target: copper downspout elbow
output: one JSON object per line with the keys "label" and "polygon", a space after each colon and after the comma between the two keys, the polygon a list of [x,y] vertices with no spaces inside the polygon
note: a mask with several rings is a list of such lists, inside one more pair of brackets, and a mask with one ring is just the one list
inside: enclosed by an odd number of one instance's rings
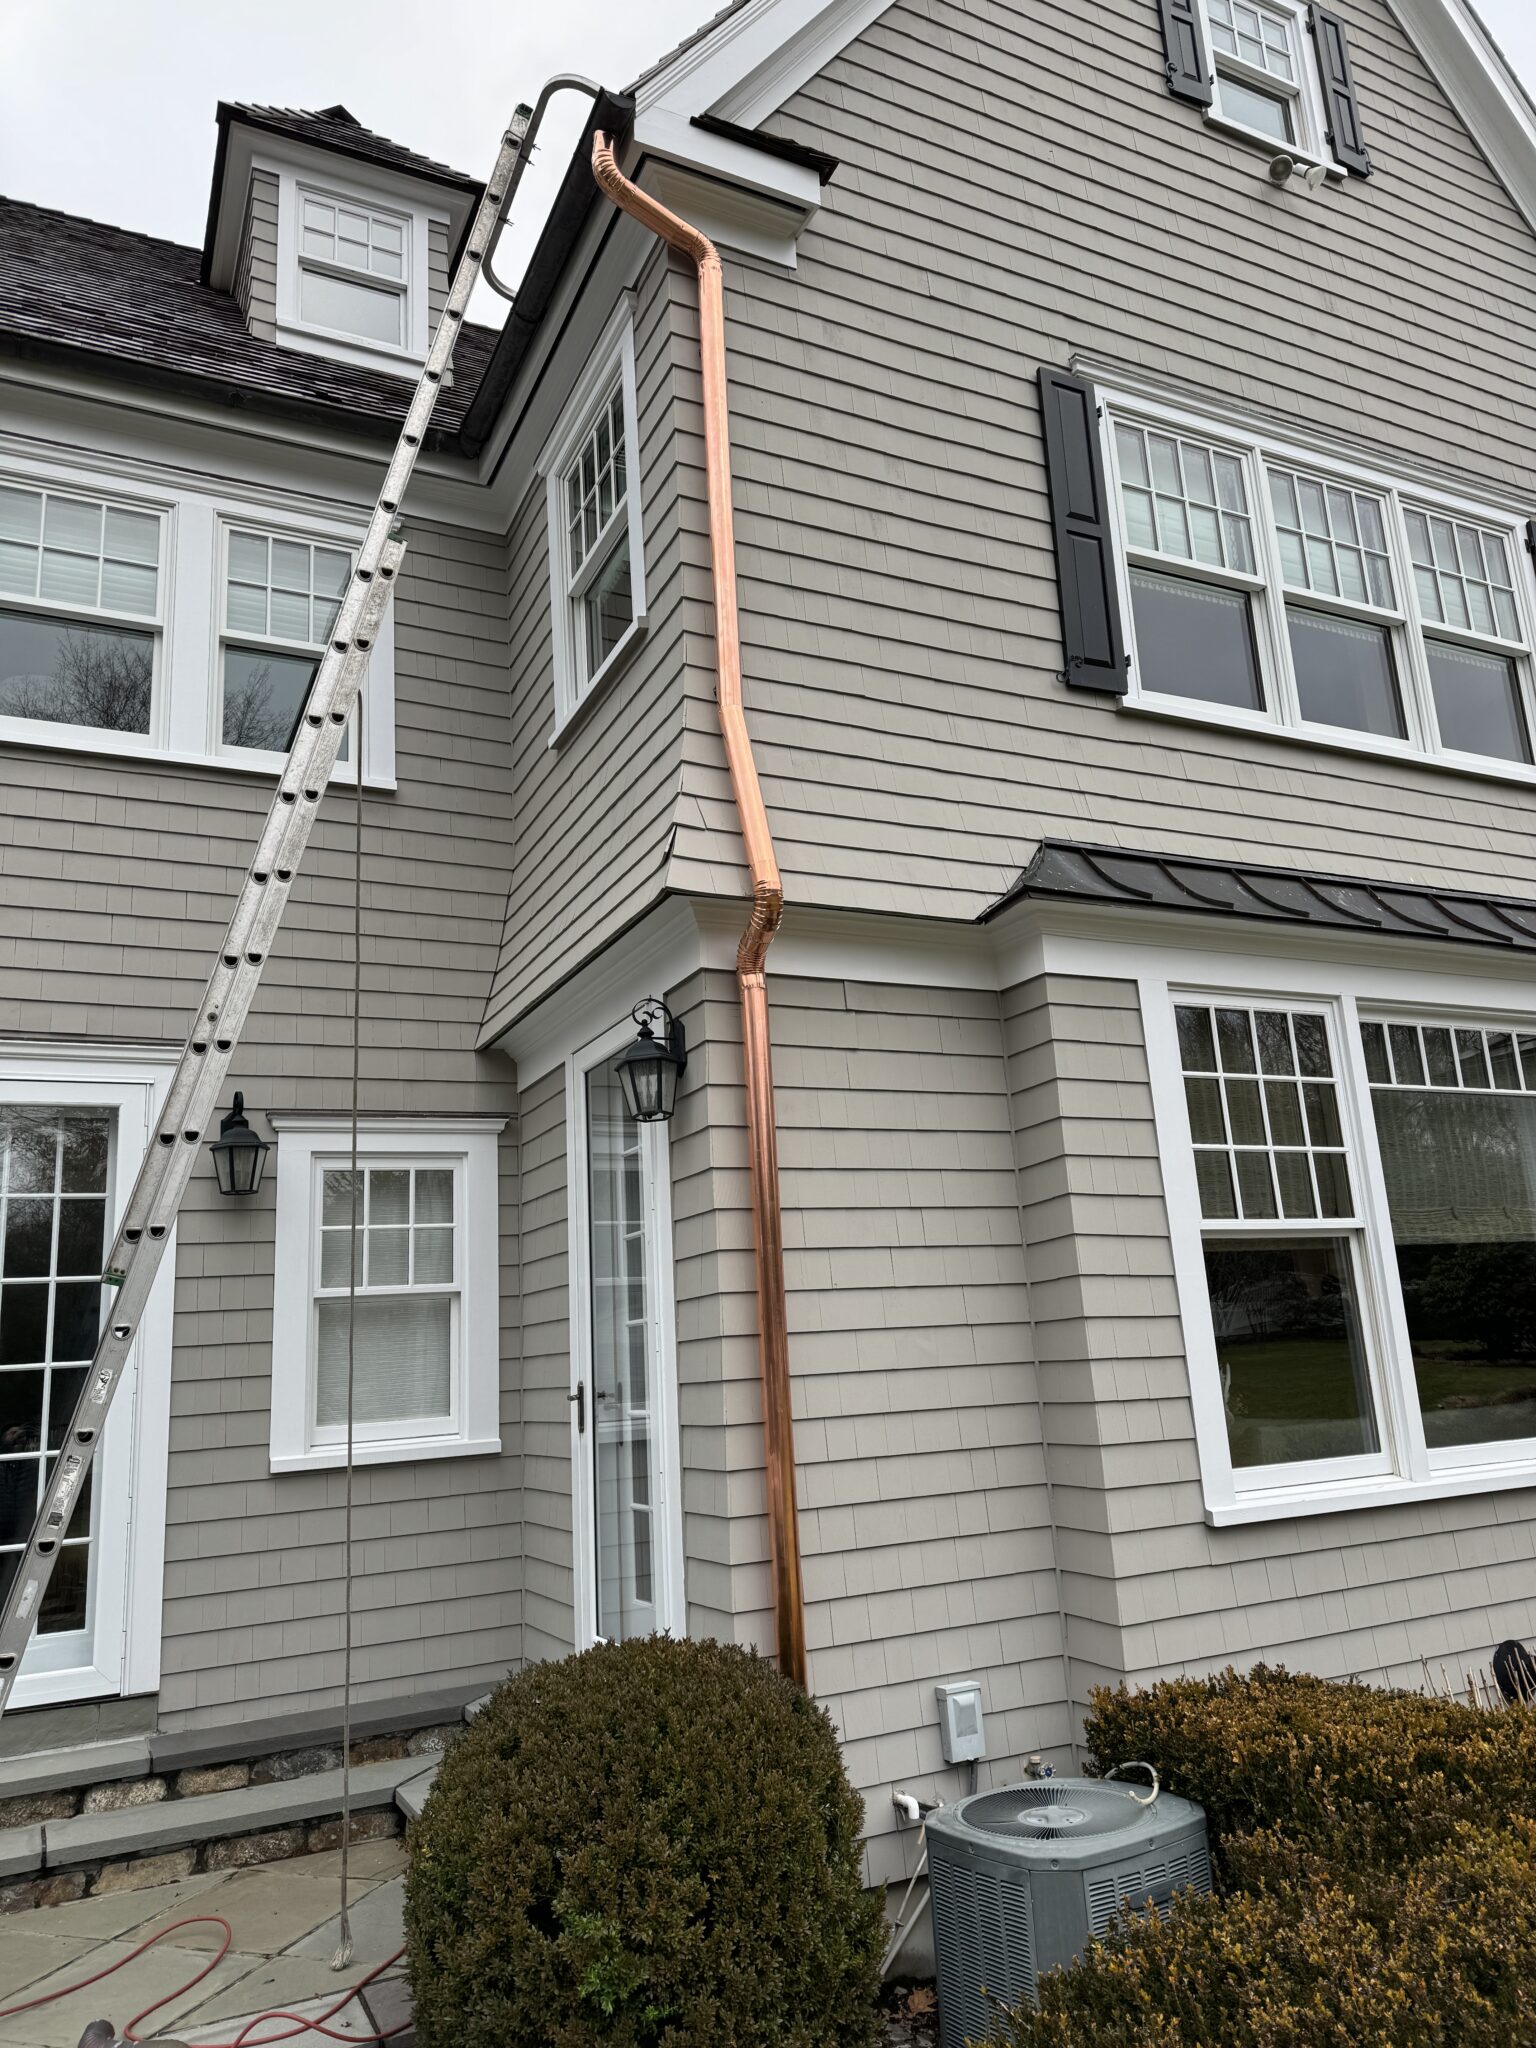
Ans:
{"label": "copper downspout elbow", "polygon": [[595,133],[592,160],[595,181],[612,202],[694,263],[697,272],[707,490],[716,630],[718,718],[752,887],[752,911],[737,950],[737,979],[741,1006],[770,1547],[779,1667],[804,1687],[807,1679],[803,1592],[798,1532],[779,1173],[765,958],[783,916],[782,884],[743,706],[731,480],[722,273],[718,251],[706,236],[631,183],[618,168],[609,138]]}

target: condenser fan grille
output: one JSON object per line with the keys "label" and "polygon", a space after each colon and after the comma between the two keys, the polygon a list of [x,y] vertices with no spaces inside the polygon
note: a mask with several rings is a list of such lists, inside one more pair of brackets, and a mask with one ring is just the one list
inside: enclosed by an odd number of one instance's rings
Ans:
{"label": "condenser fan grille", "polygon": [[1068,1785],[1044,1782],[980,1796],[965,1803],[962,1816],[968,1826],[997,1836],[1045,1842],[1108,1835],[1134,1826],[1143,1809],[1125,1790],[1079,1782]]}

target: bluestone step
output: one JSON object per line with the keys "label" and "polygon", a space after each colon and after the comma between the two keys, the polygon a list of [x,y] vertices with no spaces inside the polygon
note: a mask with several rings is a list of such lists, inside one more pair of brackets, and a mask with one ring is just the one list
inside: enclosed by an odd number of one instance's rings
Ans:
{"label": "bluestone step", "polygon": [[419,1817],[428,1794],[431,1790],[437,1776],[438,1765],[434,1762],[429,1769],[399,1785],[395,1793],[395,1804],[412,1820]]}
{"label": "bluestone step", "polygon": [[[293,1779],[104,1813],[87,1814],[42,1823],[44,1867],[50,1869],[109,1860],[208,1840],[254,1833],[341,1813],[344,1775],[339,1769]],[[391,1806],[399,1786],[423,1772],[420,1756],[353,1767],[351,1774],[352,1807],[359,1812]]]}

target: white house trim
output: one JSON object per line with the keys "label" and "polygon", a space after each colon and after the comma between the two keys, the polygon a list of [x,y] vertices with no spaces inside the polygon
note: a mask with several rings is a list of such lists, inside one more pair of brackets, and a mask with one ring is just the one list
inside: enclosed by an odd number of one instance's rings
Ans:
{"label": "white house trim", "polygon": [[1467,0],[1387,0],[1392,12],[1463,120],[1494,171],[1532,227],[1536,229],[1536,109]]}
{"label": "white house trim", "polygon": [[[364,1117],[359,1120],[358,1149],[361,1164],[453,1165],[462,1200],[456,1203],[455,1285],[458,1301],[455,1371],[449,1427],[389,1435],[379,1424],[354,1442],[354,1464],[370,1465],[500,1453],[500,1385],[498,1139],[505,1117],[463,1115],[443,1117]],[[338,1468],[345,1463],[345,1445],[317,1437],[314,1427],[313,1307],[317,1160],[345,1157],[350,1147],[350,1125],[334,1113],[273,1112],[268,1119],[279,1136],[274,1270],[289,1279],[278,1291],[274,1310],[269,1467],[274,1474]]]}
{"label": "white house trim", "polygon": [[[578,1388],[592,1386],[591,1250],[586,1075],[622,1049],[636,1033],[629,1009],[650,990],[642,989],[595,1037],[590,1035],[564,1055],[570,1254],[567,1264],[570,1343],[570,1449],[572,1488],[575,1647],[581,1651],[597,1641],[597,1562],[593,1459],[595,1404],[586,1404],[586,1434],[580,1430]],[[668,1122],[641,1126],[644,1167],[654,1229],[645,1278],[652,1298],[650,1381],[655,1390],[654,1513],[656,1631],[681,1636],[686,1633],[681,1448],[677,1380],[674,1252]]]}
{"label": "white house trim", "polygon": [[764,259],[794,267],[796,240],[820,204],[820,176],[806,166],[781,160],[731,138],[711,135],[692,125],[695,114],[713,113],[745,128],[757,128],[885,11],[892,0],[750,0],[640,83],[631,145],[632,159],[665,160],[661,171],[644,180],[665,203],[684,208],[715,240]]}
{"label": "white house trim", "polygon": [[[33,1638],[13,1695],[13,1705],[30,1707],[157,1690],[160,1678],[175,1264],[174,1229],[133,1346],[95,1469],[97,1531],[114,1531],[114,1542],[96,1542],[94,1607],[88,1645],[63,1637],[54,1651],[48,1638]],[[120,1219],[169,1086],[176,1048],[10,1040],[0,1042],[0,1100],[116,1109],[109,1236]]]}

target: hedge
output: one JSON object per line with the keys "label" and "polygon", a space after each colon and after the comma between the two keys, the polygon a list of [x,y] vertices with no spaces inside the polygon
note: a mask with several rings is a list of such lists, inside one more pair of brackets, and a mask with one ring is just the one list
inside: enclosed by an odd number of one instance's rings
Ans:
{"label": "hedge", "polygon": [[1181,1899],[1163,1917],[1129,1918],[1070,1969],[1042,1979],[1040,2009],[1000,2021],[995,2036],[1009,2048],[1503,2048],[1536,2039],[1536,1709],[1489,1712],[1468,1704],[1260,1669],[1244,1677],[1171,1681],[1137,1693],[1098,1691],[1086,1734],[1100,1769],[1130,1756],[1155,1762],[1168,1789],[1201,1803],[1211,1824],[1219,1893]]}
{"label": "hedge", "polygon": [[1352,1855],[1392,1860],[1423,1852],[1444,1840],[1457,1822],[1498,1824],[1509,1813],[1536,1817],[1536,1712],[1489,1710],[1438,1697],[1343,1684],[1263,1665],[1243,1677],[1230,1670],[1214,1678],[1167,1681],[1140,1692],[1097,1690],[1084,1738],[1103,1768],[1128,1756],[1156,1761],[1167,1788],[1199,1803],[1207,1813],[1220,1862],[1228,1838],[1273,1826],[1326,1847],[1343,1832],[1353,1838]]}
{"label": "hedge", "polygon": [[861,1889],[861,1803],[848,1785],[832,1723],[798,1688],[760,1660],[732,1647],[651,1637],[532,1667],[503,1685],[445,1761],[411,1840],[406,1892],[407,1957],[420,2048],[767,2048],[863,2048],[873,2035],[884,1925],[880,1901]]}

